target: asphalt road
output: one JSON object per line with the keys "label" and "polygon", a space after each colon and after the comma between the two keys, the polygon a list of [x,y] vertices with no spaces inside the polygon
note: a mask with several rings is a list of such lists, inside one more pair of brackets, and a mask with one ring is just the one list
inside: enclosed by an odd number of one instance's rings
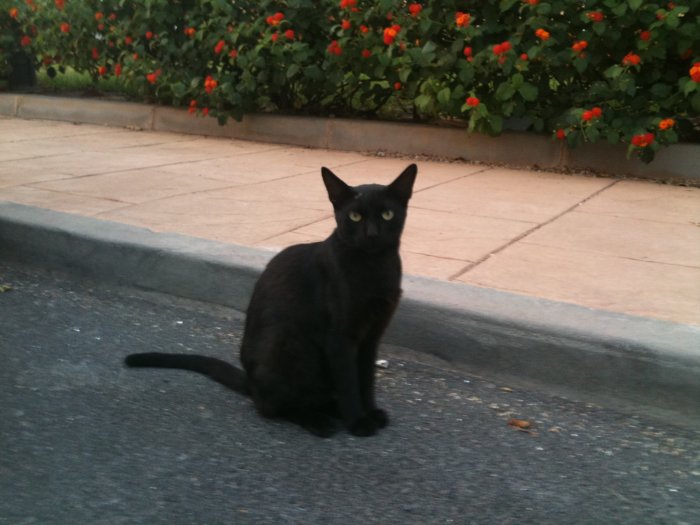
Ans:
{"label": "asphalt road", "polygon": [[[259,419],[249,401],[196,374],[169,370],[125,370],[122,357],[136,351],[190,351],[235,360],[244,316],[228,309],[45,273],[0,261],[0,284],[13,287],[0,294],[0,524],[367,524],[514,523],[700,524],[700,434],[689,427],[659,423],[644,414],[630,415],[479,378],[407,349],[386,348],[382,356],[390,362],[378,379],[378,398],[393,418],[389,427],[373,438],[355,438],[344,432],[322,441],[289,424]],[[510,418],[526,419],[535,425],[529,434],[507,425]]]}

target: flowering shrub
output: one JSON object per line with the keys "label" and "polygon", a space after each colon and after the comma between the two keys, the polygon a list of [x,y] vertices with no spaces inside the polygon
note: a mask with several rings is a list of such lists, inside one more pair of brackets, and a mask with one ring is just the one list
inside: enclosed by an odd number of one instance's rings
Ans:
{"label": "flowering shrub", "polygon": [[649,161],[661,146],[673,143],[696,122],[700,111],[700,0],[645,2],[641,0],[590,0],[574,3],[562,0],[502,0],[498,2],[353,0],[172,1],[160,0],[0,0],[5,13],[21,26],[20,44],[33,50],[39,64],[68,66],[90,73],[94,79],[114,74],[149,100],[186,106],[192,114],[216,116],[220,122],[253,111],[290,111],[329,115],[374,116],[387,108],[402,109],[410,118],[464,120],[469,130],[496,135],[512,122],[575,146],[584,140],[628,144],[629,152]]}

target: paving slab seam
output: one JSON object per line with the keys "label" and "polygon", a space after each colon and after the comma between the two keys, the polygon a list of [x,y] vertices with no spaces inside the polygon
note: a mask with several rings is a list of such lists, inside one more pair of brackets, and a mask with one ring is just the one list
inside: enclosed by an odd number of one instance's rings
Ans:
{"label": "paving slab seam", "polygon": [[[482,375],[514,378],[572,390],[583,399],[606,397],[651,407],[682,417],[698,415],[697,401],[700,397],[700,327],[619,314],[474,286],[407,275],[404,279],[404,297],[385,342],[432,354]],[[10,258],[72,272],[78,275],[232,307],[244,312],[255,280],[274,252],[174,234],[155,233],[142,228],[0,201],[0,258]]]}
{"label": "paving slab seam", "polygon": [[534,233],[568,214],[583,204],[599,195],[619,182],[617,179],[609,184],[593,193],[565,210],[545,221],[540,223],[511,239],[506,243],[480,258],[449,277],[448,280],[452,281],[458,279],[491,258],[523,240]]}

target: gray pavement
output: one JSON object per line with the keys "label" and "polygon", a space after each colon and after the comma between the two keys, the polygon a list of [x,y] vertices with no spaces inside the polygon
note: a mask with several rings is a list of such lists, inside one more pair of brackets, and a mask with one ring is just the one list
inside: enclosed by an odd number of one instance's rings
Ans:
{"label": "gray pavement", "polygon": [[[380,372],[378,398],[392,415],[392,425],[373,438],[355,438],[343,432],[322,441],[289,424],[260,420],[249,401],[198,375],[175,371],[129,370],[122,367],[122,356],[135,351],[190,351],[235,360],[243,317],[240,311],[65,275],[0,261],[0,284],[11,284],[12,290],[0,294],[0,494],[0,524],[201,524],[236,523],[323,524],[534,523],[696,524],[700,519],[700,434],[679,420],[673,425],[659,423],[642,413],[632,415],[546,394],[533,387],[482,379],[453,365],[404,348],[383,347],[381,357],[389,359],[389,368]],[[533,422],[532,433],[518,431],[506,424],[511,417]]]}

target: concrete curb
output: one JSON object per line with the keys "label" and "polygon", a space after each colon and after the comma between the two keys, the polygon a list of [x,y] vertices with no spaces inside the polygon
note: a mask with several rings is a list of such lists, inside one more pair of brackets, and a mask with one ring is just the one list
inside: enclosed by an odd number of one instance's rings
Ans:
{"label": "concrete curb", "polygon": [[212,118],[194,118],[183,109],[104,100],[52,97],[32,95],[0,94],[0,115],[21,118],[54,120],[221,137],[350,151],[381,151],[413,155],[418,154],[523,167],[537,167],[564,170],[590,170],[595,172],[681,182],[700,180],[700,145],[678,144],[661,150],[652,164],[645,164],[636,159],[627,160],[625,146],[604,144],[591,144],[572,150],[546,136],[530,133],[506,132],[496,138],[467,133],[464,129],[421,124],[263,114],[246,115],[241,122],[230,121],[222,127]]}
{"label": "concrete curb", "polygon": [[[404,276],[404,298],[385,341],[432,354],[476,372],[514,381],[532,381],[562,389],[591,401],[614,398],[623,404],[645,405],[681,417],[698,416],[697,401],[700,397],[700,353],[691,351],[700,342],[700,328],[595,310],[578,306],[419,277]],[[149,230],[0,201],[0,257],[32,262],[116,283],[154,290],[245,310],[255,281],[273,253],[174,234],[155,233]]]}

